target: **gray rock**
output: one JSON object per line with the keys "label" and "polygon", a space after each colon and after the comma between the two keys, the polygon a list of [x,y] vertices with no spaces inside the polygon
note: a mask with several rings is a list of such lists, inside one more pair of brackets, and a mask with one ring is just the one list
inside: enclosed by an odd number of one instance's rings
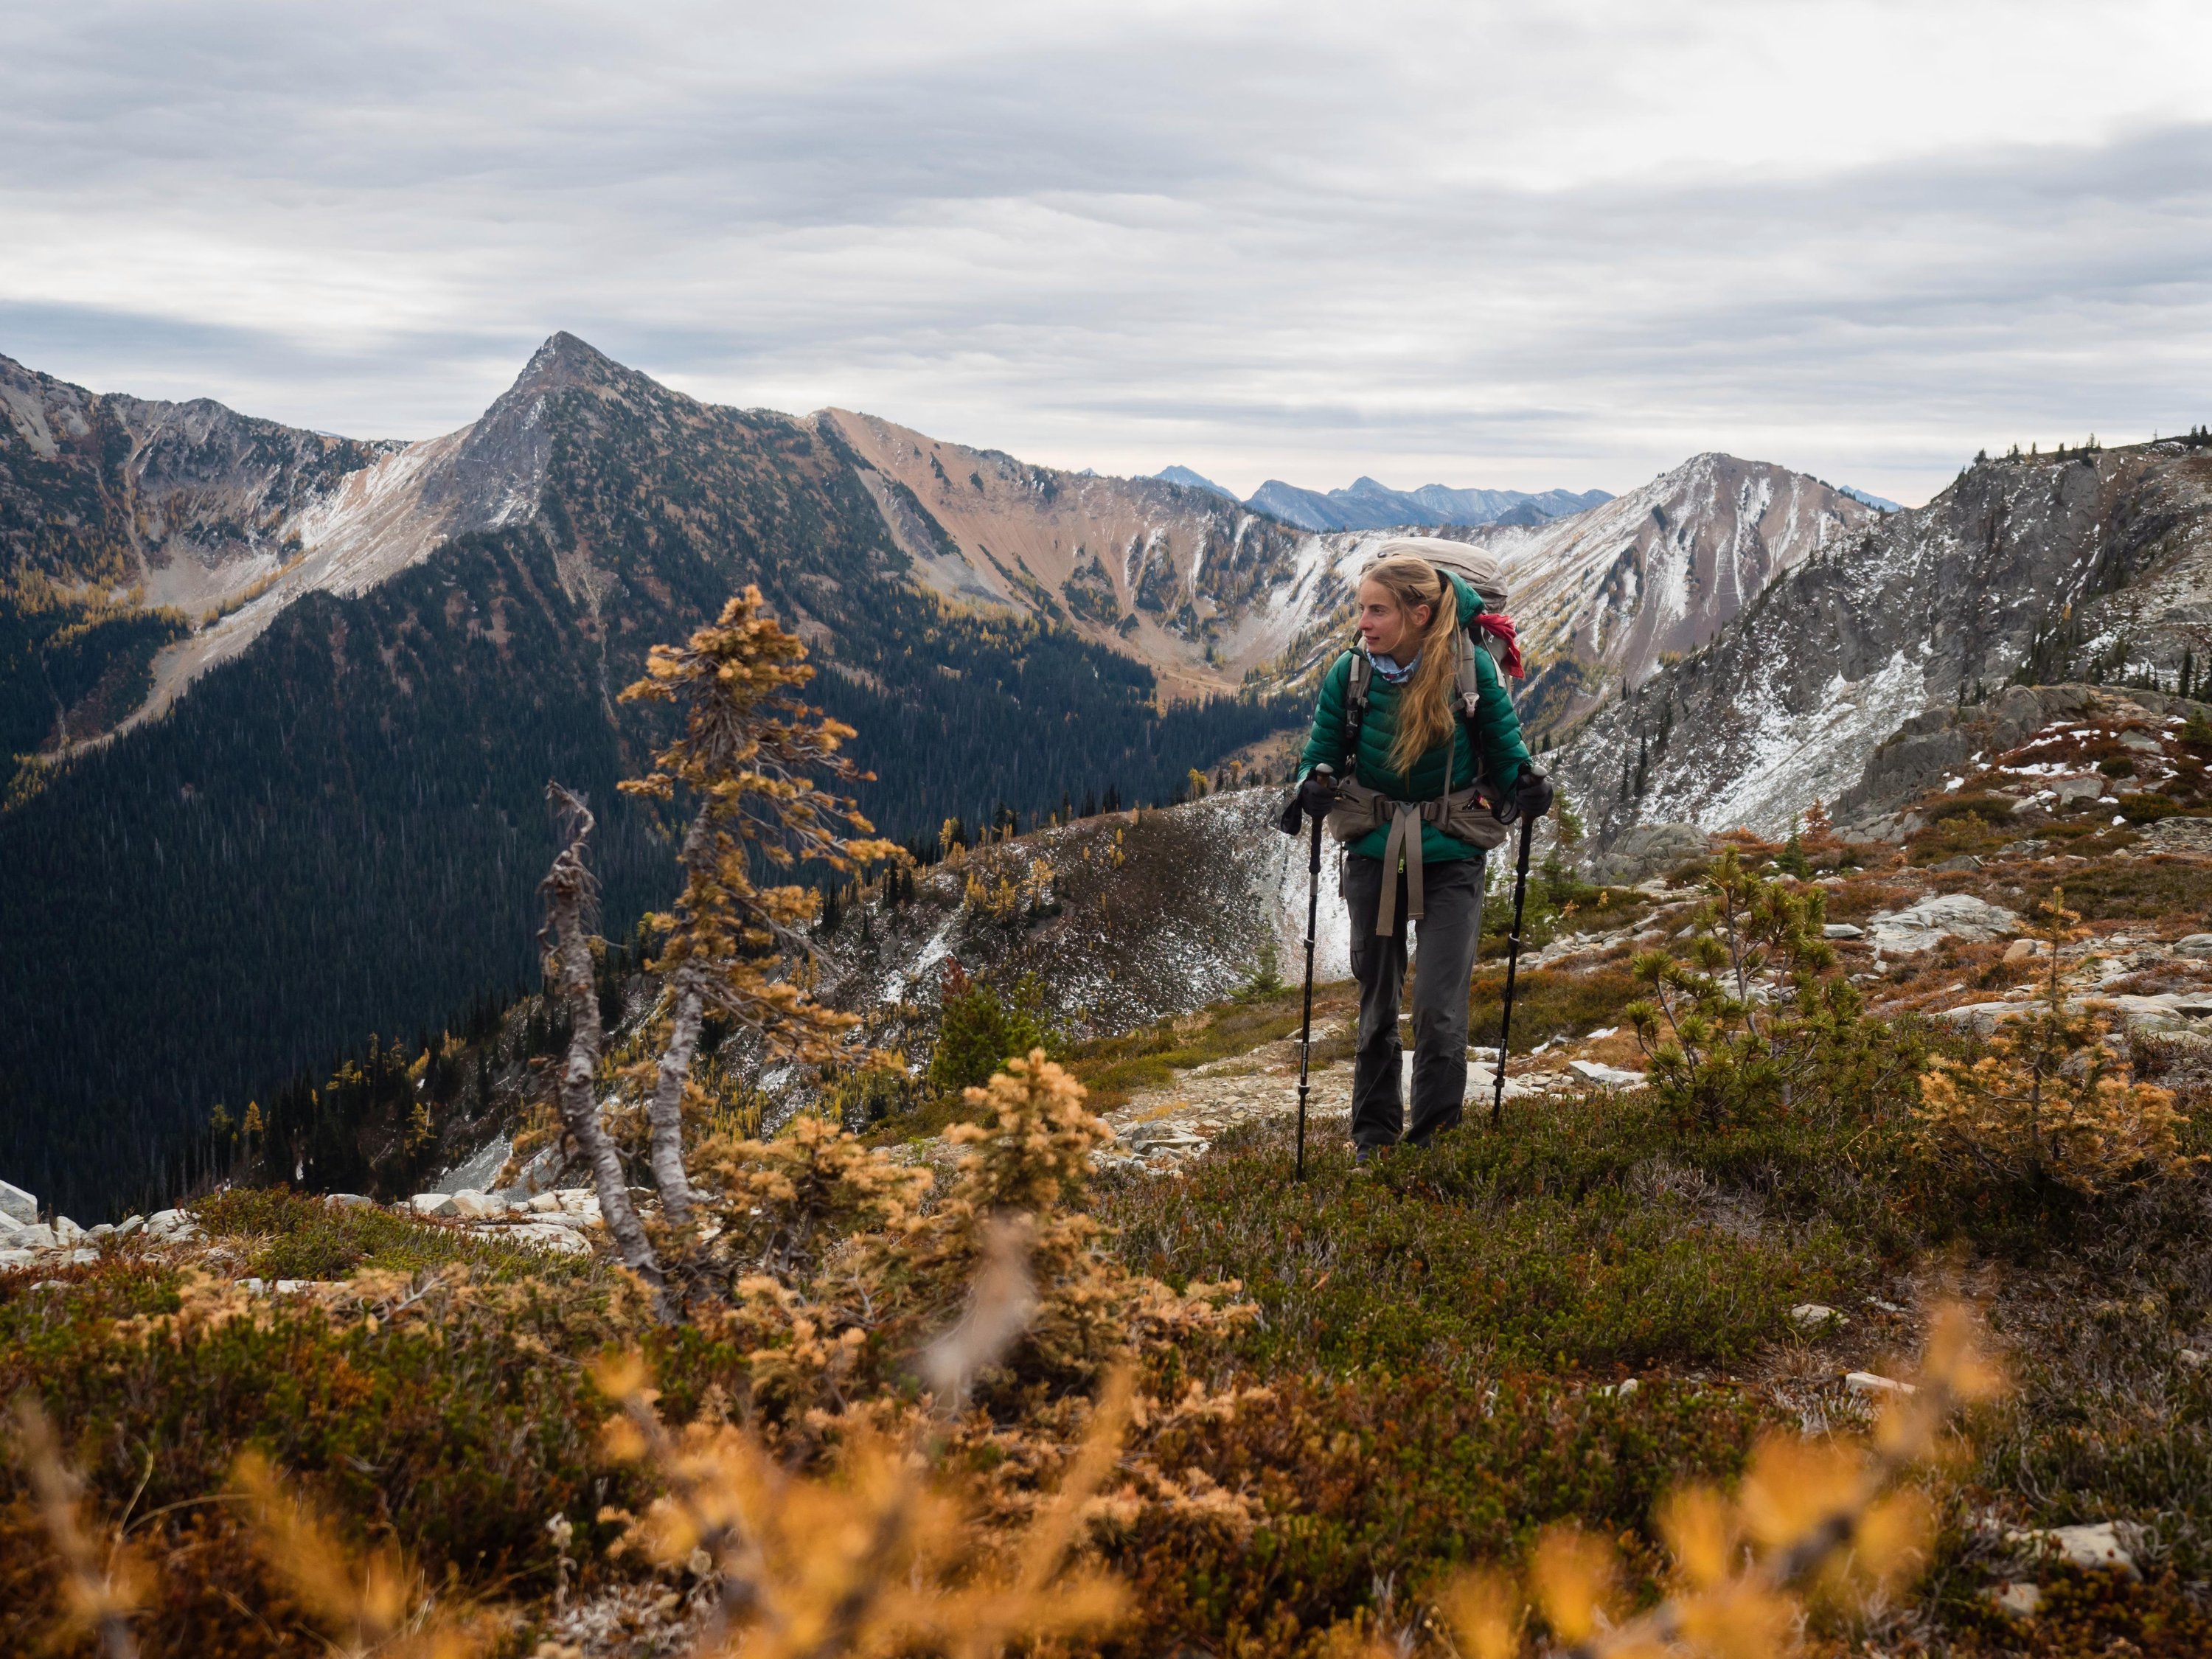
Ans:
{"label": "gray rock", "polygon": [[326,1195],[325,1201],[333,1207],[356,1209],[366,1208],[370,1209],[378,1208],[375,1200],[363,1195],[349,1193],[333,1193]]}
{"label": "gray rock", "polygon": [[2159,821],[2147,829],[2133,850],[2139,854],[2212,854],[2212,818],[2196,817],[2172,817]]}
{"label": "gray rock", "polygon": [[504,1202],[495,1199],[478,1190],[465,1188],[452,1194],[449,1210],[440,1213],[450,1212],[465,1220],[478,1221],[504,1214],[507,1207]]}
{"label": "gray rock", "polygon": [[2106,1522],[2048,1528],[2016,1530],[2006,1534],[2006,1542],[2015,1548],[2039,1553],[2050,1553],[2077,1568],[2118,1570],[2130,1577],[2140,1577],[2128,1540],[2122,1539],[2123,1528],[2131,1534],[2139,1530],[2128,1523]]}
{"label": "gray rock", "polygon": [[144,1216],[133,1214],[115,1227],[114,1237],[119,1240],[132,1237],[143,1230],[146,1224]]}
{"label": "gray rock", "polygon": [[1606,848],[1591,858],[1587,867],[1593,880],[1610,885],[1641,883],[1689,861],[1707,856],[1712,842],[1708,832],[1691,823],[1637,824],[1620,834]]}
{"label": "gray rock", "polygon": [[31,1265],[37,1258],[37,1253],[29,1249],[0,1248],[0,1272]]}
{"label": "gray rock", "polygon": [[15,1231],[9,1242],[12,1248],[21,1250],[43,1250],[57,1248],[60,1242],[53,1227],[42,1224],[33,1224]]}
{"label": "gray rock", "polygon": [[1850,1322],[1837,1310],[1822,1304],[1808,1303],[1796,1305],[1790,1310],[1789,1318],[1800,1331],[1810,1334],[1840,1328]]}
{"label": "gray rock", "polygon": [[1990,1600],[2002,1611],[2018,1618],[2033,1617],[2039,1610],[2043,1599],[2043,1592],[2039,1585],[2028,1580],[2006,1583],[1991,1588],[1986,1593]]}
{"label": "gray rock", "polygon": [[117,1230],[112,1224],[101,1223],[95,1224],[86,1236],[94,1241],[112,1236]]}
{"label": "gray rock", "polygon": [[1942,937],[1955,937],[1968,942],[1981,942],[2018,932],[2021,920],[2014,912],[1966,894],[1936,895],[1898,911],[1878,914],[1869,920],[1869,933],[1877,949],[1895,955],[1916,954],[1933,947]]}
{"label": "gray rock", "polygon": [[1937,863],[1929,867],[1937,872],[1960,872],[1980,870],[1983,861],[1973,854],[1961,854]]}
{"label": "gray rock", "polygon": [[52,1224],[52,1229],[58,1240],[64,1244],[75,1245],[86,1237],[86,1231],[71,1218],[64,1215],[57,1217]]}
{"label": "gray rock", "polygon": [[435,1217],[447,1216],[454,1213],[456,1206],[453,1194],[440,1192],[427,1192],[416,1194],[411,1200],[413,1209],[418,1215]]}
{"label": "gray rock", "polygon": [[1569,1070],[1591,1082],[1609,1087],[1641,1087],[1647,1079],[1643,1072],[1582,1060],[1573,1060],[1569,1062]]}
{"label": "gray rock", "polygon": [[2105,793],[2108,781],[2098,773],[2050,780],[2044,785],[2061,805],[2101,798]]}
{"label": "gray rock", "polygon": [[1867,1371],[1852,1371],[1844,1376],[1845,1388],[1853,1393],[1869,1397],[1903,1397],[1917,1394],[1917,1386]]}
{"label": "gray rock", "polygon": [[22,1225],[31,1224],[38,1221],[38,1205],[34,1195],[4,1181],[0,1181],[0,1217]]}
{"label": "gray rock", "polygon": [[1823,929],[1823,938],[1832,940],[1852,940],[1863,939],[1865,935],[1864,930],[1856,924],[1846,923],[1825,923]]}
{"label": "gray rock", "polygon": [[2186,936],[2178,941],[2171,947],[2172,954],[2179,957],[2201,960],[2212,959],[2212,933],[2199,933]]}
{"label": "gray rock", "polygon": [[498,1236],[505,1239],[562,1254],[588,1254],[592,1247],[580,1233],[573,1228],[547,1219],[514,1225],[500,1231]]}

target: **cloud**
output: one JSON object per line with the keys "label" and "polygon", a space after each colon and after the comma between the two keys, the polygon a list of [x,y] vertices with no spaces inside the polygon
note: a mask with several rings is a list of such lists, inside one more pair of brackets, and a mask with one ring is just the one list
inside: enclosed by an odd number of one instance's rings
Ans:
{"label": "cloud", "polygon": [[473,416],[544,334],[562,326],[702,397],[800,410],[834,401],[1047,462],[1146,471],[1176,459],[1248,489],[1264,477],[1626,489],[1696,448],[1729,447],[1917,501],[1982,444],[2142,434],[2198,421],[2212,336],[2212,89],[2197,73],[2212,26],[2185,6],[1788,4],[917,6],[764,8],[81,6],[0,15],[0,350],[101,388],[209,396],[298,423],[379,435],[445,430]]}

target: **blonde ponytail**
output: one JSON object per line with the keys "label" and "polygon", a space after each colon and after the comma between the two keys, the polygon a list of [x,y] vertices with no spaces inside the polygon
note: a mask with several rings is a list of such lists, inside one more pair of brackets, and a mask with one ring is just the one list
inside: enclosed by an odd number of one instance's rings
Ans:
{"label": "blonde ponytail", "polygon": [[[1452,701],[1457,687],[1453,646],[1459,621],[1456,590],[1450,580],[1419,556],[1407,554],[1388,556],[1365,570],[1362,580],[1373,580],[1389,589],[1412,628],[1411,615],[1418,605],[1431,606],[1432,615],[1425,633],[1419,636],[1419,660],[1412,678],[1400,691],[1394,738],[1388,759],[1390,769],[1408,779],[1413,766],[1433,749],[1450,742],[1454,729]],[[1408,641],[1402,643],[1395,654],[1403,661]]]}

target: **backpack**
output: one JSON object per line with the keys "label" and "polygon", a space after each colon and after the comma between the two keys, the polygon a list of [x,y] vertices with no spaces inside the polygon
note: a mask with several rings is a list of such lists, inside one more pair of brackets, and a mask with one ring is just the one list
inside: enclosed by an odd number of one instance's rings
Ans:
{"label": "backpack", "polygon": [[[1375,553],[1377,559],[1404,554],[1419,556],[1438,569],[1456,574],[1477,592],[1486,612],[1504,614],[1508,612],[1509,590],[1501,559],[1492,551],[1462,542],[1431,537],[1394,537],[1382,543]],[[1502,672],[1505,662],[1505,647],[1494,635],[1486,635],[1481,641]],[[1462,617],[1462,631],[1474,619]]]}

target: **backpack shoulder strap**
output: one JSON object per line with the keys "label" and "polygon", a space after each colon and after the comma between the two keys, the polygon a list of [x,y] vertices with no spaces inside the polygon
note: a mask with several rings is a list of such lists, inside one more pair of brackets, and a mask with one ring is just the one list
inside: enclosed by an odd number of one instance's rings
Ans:
{"label": "backpack shoulder strap", "polygon": [[1349,650],[1350,665],[1346,690],[1345,722],[1345,757],[1340,775],[1346,781],[1355,780],[1362,737],[1369,704],[1373,665],[1363,650],[1354,647]]}
{"label": "backpack shoulder strap", "polygon": [[1465,731],[1475,769],[1474,786],[1480,789],[1486,781],[1487,769],[1478,721],[1480,706],[1480,678],[1475,654],[1481,646],[1478,646],[1470,629],[1463,626],[1455,629],[1455,713]]}

